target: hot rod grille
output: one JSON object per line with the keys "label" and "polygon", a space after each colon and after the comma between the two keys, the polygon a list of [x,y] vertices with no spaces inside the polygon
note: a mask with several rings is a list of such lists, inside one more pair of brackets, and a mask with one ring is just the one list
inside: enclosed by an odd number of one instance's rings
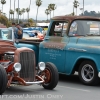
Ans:
{"label": "hot rod grille", "polygon": [[20,73],[20,77],[24,79],[26,82],[30,82],[34,81],[34,75],[35,69],[34,71],[35,63],[34,59],[35,61],[34,56],[35,56],[33,52],[21,52],[20,55],[20,62],[22,67]]}

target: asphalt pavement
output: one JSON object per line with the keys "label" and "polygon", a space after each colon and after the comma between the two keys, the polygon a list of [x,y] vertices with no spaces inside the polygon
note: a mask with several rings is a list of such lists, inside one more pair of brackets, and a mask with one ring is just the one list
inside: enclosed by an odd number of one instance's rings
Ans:
{"label": "asphalt pavement", "polygon": [[59,82],[57,86],[54,90],[47,90],[43,88],[43,87],[39,85],[25,86],[13,86],[6,90],[6,92],[0,97],[4,100],[15,100],[19,99],[26,100],[100,100],[100,85],[96,86],[86,86],[82,84],[79,80],[78,76],[76,75],[68,76],[64,75],[60,75]]}

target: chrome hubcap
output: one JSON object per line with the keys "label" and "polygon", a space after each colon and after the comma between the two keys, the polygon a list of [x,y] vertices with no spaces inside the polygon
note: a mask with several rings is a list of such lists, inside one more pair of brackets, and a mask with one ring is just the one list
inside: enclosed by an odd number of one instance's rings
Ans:
{"label": "chrome hubcap", "polygon": [[94,75],[94,70],[92,66],[88,64],[87,64],[85,65],[84,65],[81,71],[82,78],[87,82],[91,81],[93,79]]}

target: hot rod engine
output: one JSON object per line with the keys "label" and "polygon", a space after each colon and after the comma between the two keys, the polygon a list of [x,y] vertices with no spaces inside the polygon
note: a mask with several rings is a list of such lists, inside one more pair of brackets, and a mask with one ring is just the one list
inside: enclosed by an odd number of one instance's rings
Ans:
{"label": "hot rod engine", "polygon": [[5,52],[3,58],[4,60],[8,60],[12,62],[14,62],[14,52]]}

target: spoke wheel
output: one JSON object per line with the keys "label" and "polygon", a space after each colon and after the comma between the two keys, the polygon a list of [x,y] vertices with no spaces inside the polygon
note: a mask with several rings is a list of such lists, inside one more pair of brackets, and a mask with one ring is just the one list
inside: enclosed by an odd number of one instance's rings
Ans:
{"label": "spoke wheel", "polygon": [[85,65],[84,65],[81,71],[81,74],[83,79],[88,82],[92,80],[94,76],[94,70],[92,66],[88,64],[87,64]]}
{"label": "spoke wheel", "polygon": [[41,73],[41,77],[44,79],[45,83],[46,84],[50,82],[51,78],[51,74],[49,70],[50,69],[46,69]]}
{"label": "spoke wheel", "polygon": [[86,85],[97,85],[99,81],[97,68],[96,67],[95,63],[92,61],[86,60],[87,61],[83,61],[81,64],[79,68],[79,77],[82,83]]}
{"label": "spoke wheel", "polygon": [[58,83],[59,76],[58,75],[58,71],[56,67],[53,63],[47,62],[46,64],[46,68],[41,75],[42,75],[42,79],[43,77],[45,81],[42,86],[46,89],[50,89],[51,90],[55,88]]}

